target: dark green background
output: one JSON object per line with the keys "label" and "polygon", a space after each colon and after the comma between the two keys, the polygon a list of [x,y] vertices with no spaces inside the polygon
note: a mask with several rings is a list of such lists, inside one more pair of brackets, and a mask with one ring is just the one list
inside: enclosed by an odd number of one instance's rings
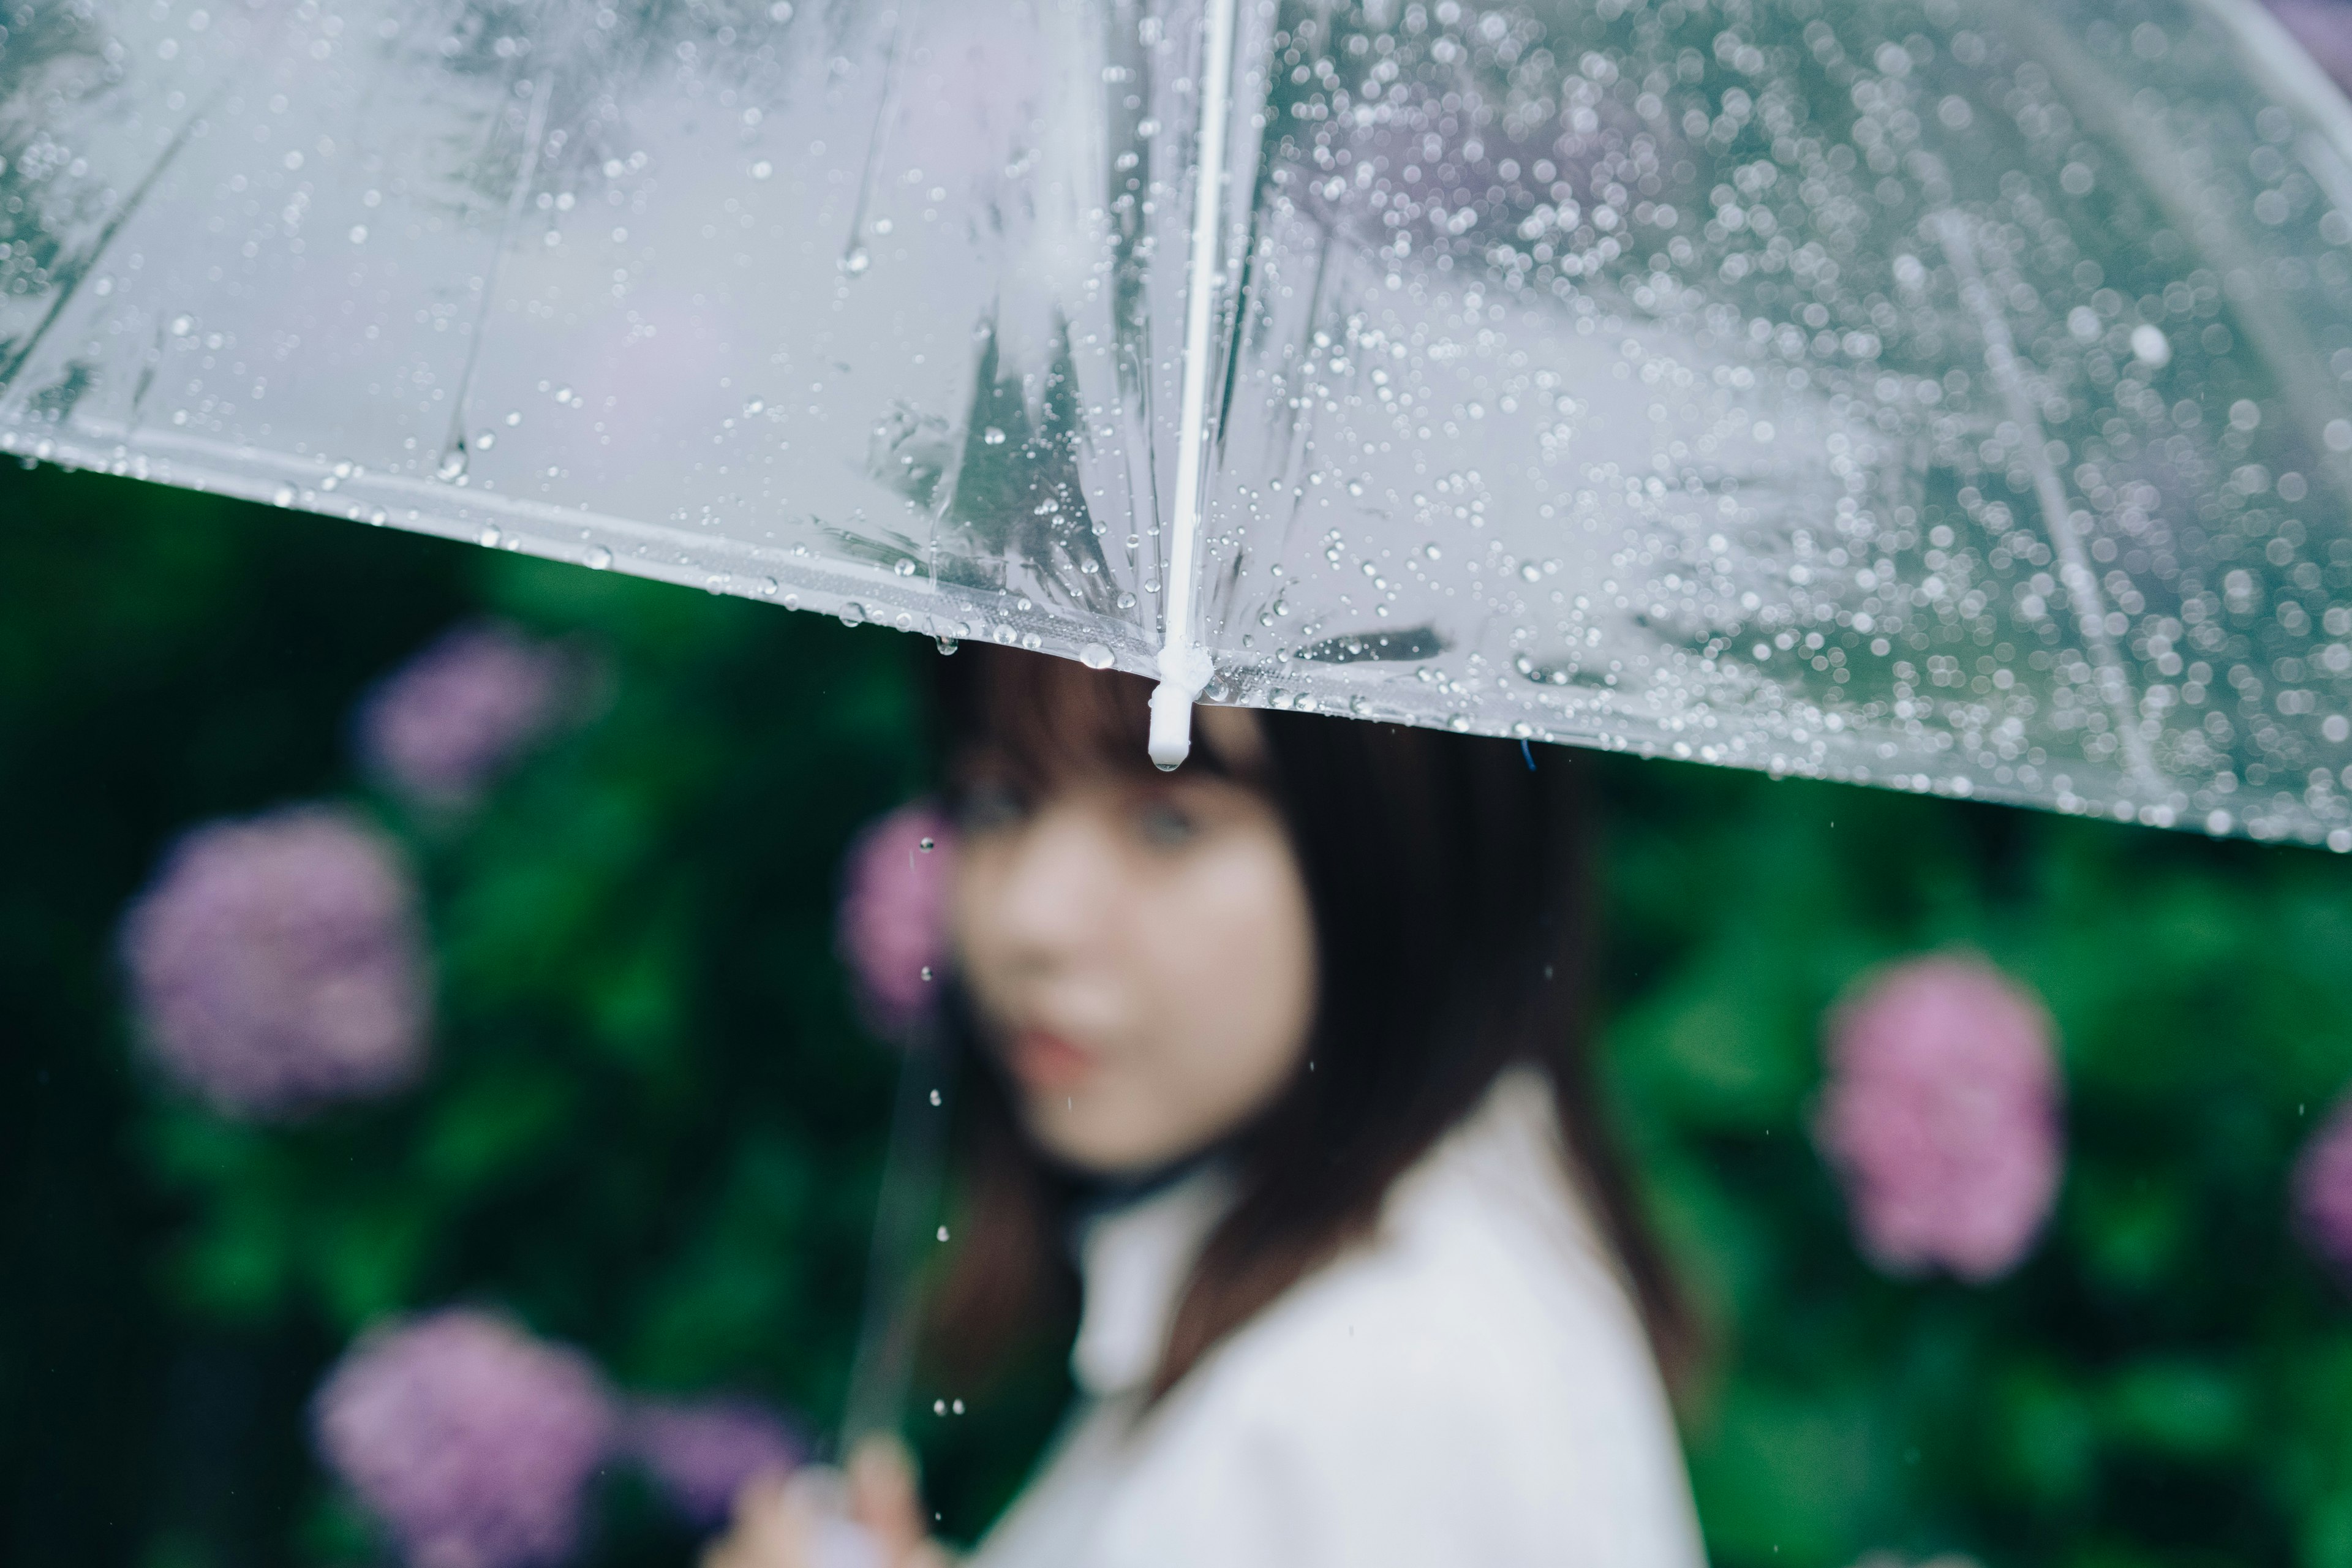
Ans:
{"label": "dark green background", "polygon": [[[310,1458],[301,1408],[322,1367],[373,1317],[453,1300],[492,1301],[588,1350],[629,1390],[749,1389],[826,1421],[841,1397],[894,1061],[857,1029],[831,949],[838,858],[856,826],[924,785],[923,641],[748,604],[122,481],[0,468],[0,1561],[168,1568],[369,1562],[381,1549]],[[1603,757],[1610,953],[1603,984],[1610,1084],[1651,1202],[1716,1332],[1716,1360],[1686,1411],[1692,1463],[1714,1558],[1723,1565],[1844,1564],[1866,1550],[1962,1551],[1998,1564],[2352,1563],[2352,1309],[2286,1226],[2289,1163],[2352,1075],[2352,866],[2344,859],[1844,788]],[[175,833],[207,817],[322,796],[358,801],[404,837],[425,875],[441,987],[436,1070],[416,1092],[277,1131],[228,1126],[160,1088],[131,1050],[110,954],[112,923]],[[1807,1131],[1822,1008],[1874,962],[1953,944],[1984,951],[2045,997],[2063,1036],[2071,1153],[2048,1240],[2016,1275],[1990,1288],[1884,1280],[1860,1261]],[[409,821],[352,773],[347,713],[367,684],[456,620],[489,612],[586,643],[608,675],[599,716],[543,749],[464,824]],[[926,1391],[911,1422],[950,1527],[969,1533],[1013,1484],[1061,1390],[1050,1359],[998,1389]],[[600,1494],[597,1561],[685,1563],[693,1546],[624,1478]],[[965,1394],[970,1415],[931,1417],[932,1393]]]}

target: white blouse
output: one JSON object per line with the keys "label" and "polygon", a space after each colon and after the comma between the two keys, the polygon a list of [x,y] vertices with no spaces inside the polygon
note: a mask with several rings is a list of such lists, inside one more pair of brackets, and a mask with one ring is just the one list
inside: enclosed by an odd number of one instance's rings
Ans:
{"label": "white blouse", "polygon": [[1516,1069],[1391,1190],[1373,1236],[1299,1282],[1202,1359],[1155,1410],[1143,1407],[1180,1291],[1197,1251],[1230,1198],[1227,1179],[1211,1170],[1092,1223],[1081,1236],[1083,1311],[1072,1364],[1082,1400],[1037,1477],[980,1547],[971,1568],[1695,1568],[1705,1561],[1671,1415],[1644,1334],[1600,1235],[1563,1174],[1548,1085],[1530,1069]]}

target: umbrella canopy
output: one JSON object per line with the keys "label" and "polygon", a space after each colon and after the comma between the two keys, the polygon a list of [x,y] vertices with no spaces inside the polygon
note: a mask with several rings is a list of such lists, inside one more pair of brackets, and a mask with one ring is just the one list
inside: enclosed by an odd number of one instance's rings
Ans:
{"label": "umbrella canopy", "polygon": [[652,575],[934,635],[1013,643],[1162,678],[1158,756],[1180,756],[1190,698],[1323,710],[1996,798],[2352,848],[2352,109],[2252,0],[91,0],[14,12],[0,56],[0,449]]}

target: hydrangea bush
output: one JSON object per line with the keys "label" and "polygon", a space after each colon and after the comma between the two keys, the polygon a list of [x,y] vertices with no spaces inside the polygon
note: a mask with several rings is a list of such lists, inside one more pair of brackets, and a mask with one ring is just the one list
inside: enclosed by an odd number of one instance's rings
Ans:
{"label": "hydrangea bush", "polygon": [[478,1310],[447,1310],[410,1321],[379,1326],[353,1345],[325,1382],[315,1401],[313,1420],[320,1454],[341,1480],[386,1524],[407,1560],[424,1568],[541,1568],[571,1556],[579,1542],[586,1486],[612,1454],[619,1422],[614,1402],[594,1366],[577,1352],[540,1342],[509,1320]]}
{"label": "hydrangea bush", "polygon": [[228,1114],[247,1118],[282,1118],[336,1101],[378,1097],[407,1084],[423,1068],[430,1026],[429,970],[415,881],[397,846],[349,812],[307,805],[200,827],[183,837],[124,919],[120,941],[142,1034],[163,1071]]}

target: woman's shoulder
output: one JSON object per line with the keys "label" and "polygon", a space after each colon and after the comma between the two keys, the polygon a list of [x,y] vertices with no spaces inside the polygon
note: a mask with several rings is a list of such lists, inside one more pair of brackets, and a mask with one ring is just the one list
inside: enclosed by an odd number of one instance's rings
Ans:
{"label": "woman's shoulder", "polygon": [[1309,1276],[1235,1334],[1216,1356],[1240,1396],[1290,1413],[1321,1407],[1340,1415],[1352,1404],[1411,1394],[1424,1411],[1459,1407],[1467,1418],[1510,1415],[1540,1426],[1573,1426],[1614,1419],[1622,1397],[1664,1407],[1646,1337],[1607,1249],[1568,1183],[1543,1084],[1515,1074],[1499,1082],[1478,1110],[1397,1183],[1373,1234]]}
{"label": "woman's shoulder", "polygon": [[1296,1542],[1347,1541],[1360,1563],[1408,1562],[1416,1542],[1451,1561],[1689,1564],[1699,1561],[1687,1493],[1669,1414],[1638,1322],[1579,1222],[1565,1184],[1520,1147],[1529,1121],[1490,1102],[1400,1184],[1375,1235],[1302,1281],[1202,1361],[1139,1431],[1134,1529],[1186,1530],[1179,1516],[1200,1513],[1244,1521],[1263,1510],[1269,1531],[1314,1522]]}

